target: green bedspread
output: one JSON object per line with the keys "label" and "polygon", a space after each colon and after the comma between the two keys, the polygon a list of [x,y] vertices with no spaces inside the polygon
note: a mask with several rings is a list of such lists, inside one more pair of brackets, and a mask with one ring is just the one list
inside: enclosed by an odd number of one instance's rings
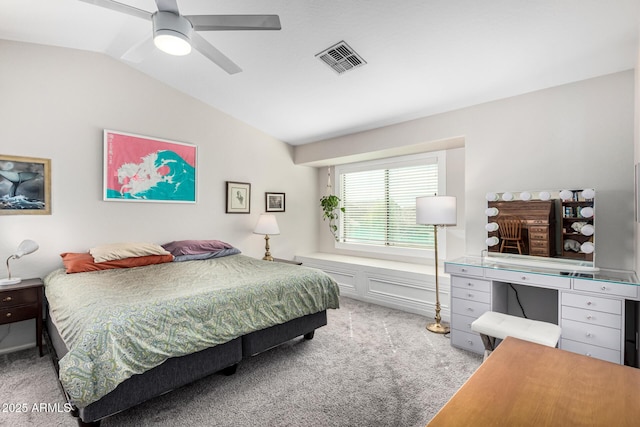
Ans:
{"label": "green bedspread", "polygon": [[339,308],[339,292],[337,284],[327,275],[318,270],[294,265],[261,261],[242,255],[233,255],[228,257],[200,261],[178,262],[126,269],[118,269],[66,275],[64,269],[54,271],[45,278],[45,290],[52,317],[69,351],[60,361],[60,381],[77,407],[84,407],[115,389],[117,385],[133,375],[142,373],[162,363],[169,358],[188,354],[229,341],[245,334],[330,308]]}

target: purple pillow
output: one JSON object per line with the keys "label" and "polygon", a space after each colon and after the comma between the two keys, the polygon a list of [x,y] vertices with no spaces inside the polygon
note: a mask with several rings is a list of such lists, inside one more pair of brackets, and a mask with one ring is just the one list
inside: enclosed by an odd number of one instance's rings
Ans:
{"label": "purple pillow", "polygon": [[240,249],[234,248],[229,249],[223,249],[216,252],[204,253],[200,254],[188,255],[183,255],[175,256],[174,259],[175,262],[190,261],[211,259],[216,258],[221,258],[226,256],[233,255],[241,253]]}
{"label": "purple pillow", "polygon": [[195,255],[216,252],[226,249],[233,249],[234,247],[227,243],[217,240],[184,240],[180,241],[174,241],[161,246],[175,256],[188,255]]}

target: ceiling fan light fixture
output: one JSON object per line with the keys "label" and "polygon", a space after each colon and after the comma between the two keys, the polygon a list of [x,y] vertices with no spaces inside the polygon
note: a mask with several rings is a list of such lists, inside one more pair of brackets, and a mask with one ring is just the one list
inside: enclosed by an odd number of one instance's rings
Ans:
{"label": "ceiling fan light fixture", "polygon": [[176,56],[183,56],[189,54],[191,51],[191,45],[189,41],[185,39],[183,35],[166,30],[157,31],[154,37],[154,43],[156,47],[166,53]]}
{"label": "ceiling fan light fixture", "polygon": [[192,48],[191,43],[191,37],[193,30],[191,22],[185,18],[170,12],[159,11],[152,15],[154,35],[154,43],[156,47],[166,53],[177,56],[181,56],[189,54]]}

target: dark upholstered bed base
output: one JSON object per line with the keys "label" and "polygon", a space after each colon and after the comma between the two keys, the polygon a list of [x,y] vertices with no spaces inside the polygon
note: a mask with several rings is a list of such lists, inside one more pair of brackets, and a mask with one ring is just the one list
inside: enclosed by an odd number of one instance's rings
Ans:
{"label": "dark upholstered bed base", "polygon": [[[99,420],[127,409],[153,398],[219,371],[231,375],[243,357],[250,357],[270,348],[302,335],[308,339],[312,339],[315,329],[327,324],[326,310],[317,313],[298,318],[282,324],[248,334],[226,343],[196,353],[170,359],[158,366],[142,374],[133,376],[122,383],[114,390],[97,401],[77,411],[78,423],[83,426],[91,423],[98,424]],[[58,360],[65,355],[68,351],[56,328],[47,316],[46,326],[49,348],[56,371],[58,371]]]}
{"label": "dark upholstered bed base", "polygon": [[327,317],[326,310],[317,313],[294,319],[283,324],[273,326],[269,328],[253,332],[246,335],[242,336],[242,352],[244,358],[249,357],[276,346],[296,337],[303,335],[309,339],[313,337],[313,331],[327,324]]}

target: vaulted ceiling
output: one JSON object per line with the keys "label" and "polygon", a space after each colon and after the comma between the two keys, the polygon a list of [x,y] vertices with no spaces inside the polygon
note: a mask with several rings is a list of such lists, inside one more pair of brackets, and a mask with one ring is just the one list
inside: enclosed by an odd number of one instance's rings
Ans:
{"label": "vaulted ceiling", "polygon": [[[285,142],[295,145],[365,130],[506,97],[634,68],[637,60],[640,0],[350,0],[269,0],[177,0],[183,15],[232,14],[279,14],[282,27],[281,31],[234,31],[198,32],[244,70],[231,76],[198,52],[175,58],[153,48],[142,55],[132,55],[131,48],[152,36],[151,22],[76,0],[1,0],[0,5],[0,38],[104,53],[213,106]],[[343,40],[367,63],[339,75],[315,55]],[[154,0],[120,0],[125,4],[151,12],[158,10]]]}

